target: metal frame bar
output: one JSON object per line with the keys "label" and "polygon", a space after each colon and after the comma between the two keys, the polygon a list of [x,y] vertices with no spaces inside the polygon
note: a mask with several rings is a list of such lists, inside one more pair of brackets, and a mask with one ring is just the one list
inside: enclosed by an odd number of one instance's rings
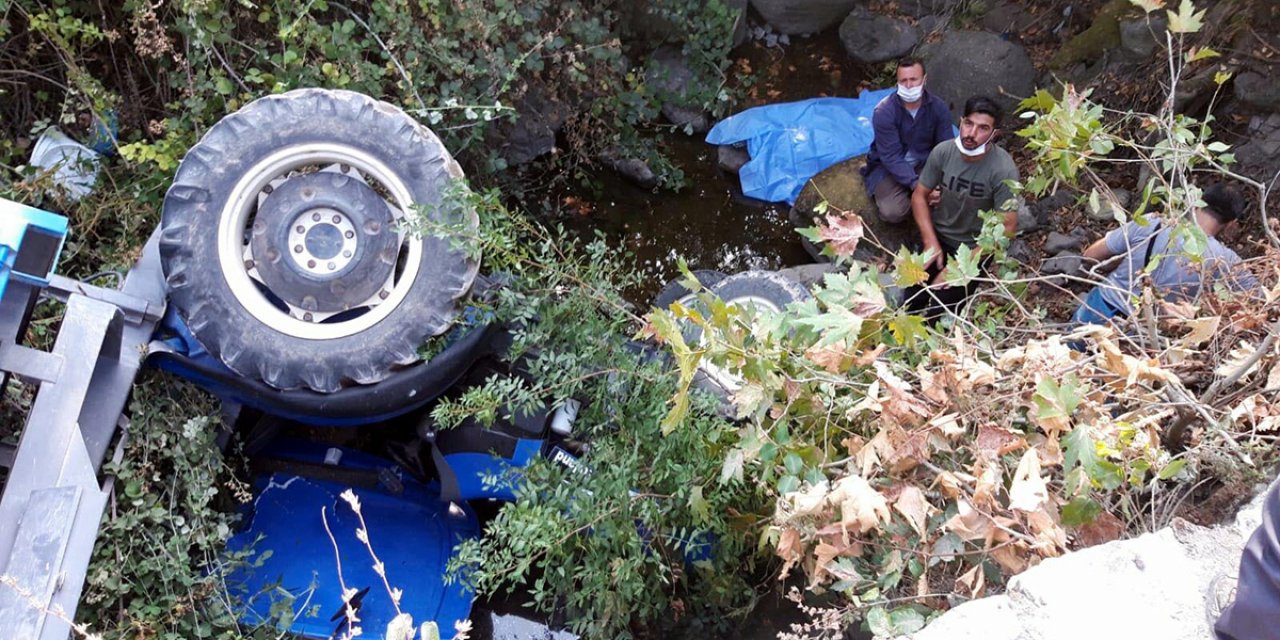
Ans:
{"label": "metal frame bar", "polygon": [[[0,634],[25,640],[63,640],[68,638],[105,508],[114,483],[111,477],[100,480],[99,472],[113,440],[126,420],[121,416],[149,340],[165,309],[164,285],[159,263],[157,237],[154,233],[121,290],[105,289],[52,275],[46,284],[12,279],[0,301],[0,385],[11,372],[40,386],[16,450],[11,452],[10,471],[0,499],[0,612]],[[42,293],[66,302],[66,309],[52,352],[43,352],[21,345],[35,304]],[[121,457],[122,437],[113,456]]]}

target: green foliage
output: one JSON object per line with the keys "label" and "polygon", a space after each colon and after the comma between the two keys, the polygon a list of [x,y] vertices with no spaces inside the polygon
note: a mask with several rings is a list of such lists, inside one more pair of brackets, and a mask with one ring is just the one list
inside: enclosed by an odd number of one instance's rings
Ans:
{"label": "green foliage", "polygon": [[765,509],[761,487],[724,475],[725,455],[737,438],[737,430],[697,397],[685,417],[664,430],[662,420],[677,377],[628,348],[626,338],[640,321],[617,293],[636,278],[601,241],[580,248],[567,243],[562,232],[546,230],[500,207],[493,192],[468,195],[455,190],[455,197],[467,197],[481,218],[480,232],[470,238],[492,268],[512,276],[492,306],[496,317],[515,327],[513,348],[506,356],[529,376],[500,378],[436,407],[432,415],[446,427],[472,415],[488,421],[525,408],[577,398],[584,402],[574,427],[575,437],[591,444],[576,472],[541,460],[529,467],[518,490],[518,502],[504,506],[481,540],[465,543],[450,571],[454,578],[472,583],[481,593],[501,593],[523,584],[540,611],[564,610],[572,628],[585,637],[627,637],[637,623],[651,628],[723,626],[752,599],[748,577],[759,531],[754,521]]}
{"label": "green foliage", "polygon": [[[645,8],[675,26],[695,78],[685,96],[666,95],[630,66],[629,58],[644,56],[619,37],[626,25],[615,4],[590,0],[486,0],[478,2],[444,2],[437,0],[321,0],[257,4],[227,0],[186,1],[162,5],[128,1],[116,11],[103,13],[97,4],[76,0],[11,0],[18,28],[39,35],[23,63],[57,69],[63,77],[50,80],[65,91],[59,121],[69,121],[85,109],[99,115],[112,108],[121,111],[126,159],[154,163],[168,175],[189,144],[227,113],[260,96],[310,86],[355,90],[396,103],[431,126],[475,176],[502,170],[508,165],[500,144],[517,111],[566,123],[569,167],[589,166],[604,149],[662,160],[644,138],[662,100],[672,99],[722,115],[730,100],[723,78],[735,15],[722,1],[658,0]],[[126,104],[123,96],[146,100],[148,113],[163,103],[162,130],[139,115],[144,105]],[[667,163],[658,172],[678,185],[679,170]],[[138,85],[138,73],[154,79],[153,85]],[[116,68],[101,67],[102,58],[116,58]]]}
{"label": "green foliage", "polygon": [[136,386],[128,441],[121,461],[108,463],[107,470],[115,476],[115,492],[100,529],[78,615],[94,631],[110,638],[159,638],[177,640],[200,638],[239,639],[250,634],[239,627],[237,610],[223,579],[236,564],[249,561],[247,554],[225,555],[223,547],[237,521],[232,505],[248,499],[247,488],[233,478],[216,445],[218,419],[206,417],[215,411],[207,395],[193,388],[152,379]]}

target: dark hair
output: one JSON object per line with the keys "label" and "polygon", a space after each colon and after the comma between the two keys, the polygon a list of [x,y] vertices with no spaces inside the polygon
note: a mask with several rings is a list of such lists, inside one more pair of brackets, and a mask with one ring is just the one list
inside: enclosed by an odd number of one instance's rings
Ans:
{"label": "dark hair", "polygon": [[1244,208],[1245,204],[1239,191],[1216,182],[1203,191],[1202,198],[1206,205],[1205,209],[1221,224],[1225,225],[1239,218]]}
{"label": "dark hair", "polygon": [[922,75],[928,72],[922,59],[911,56],[904,56],[897,60],[895,71],[904,68],[917,65],[921,66],[922,71]]}
{"label": "dark hair", "polygon": [[1002,115],[1002,110],[993,100],[985,96],[980,95],[976,95],[969,98],[964,105],[963,117],[967,117],[975,113],[982,113],[992,117],[996,128],[999,127]]}

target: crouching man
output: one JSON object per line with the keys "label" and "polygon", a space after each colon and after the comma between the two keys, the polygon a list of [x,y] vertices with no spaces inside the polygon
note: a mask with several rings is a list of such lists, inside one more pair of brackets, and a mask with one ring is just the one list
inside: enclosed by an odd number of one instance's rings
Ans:
{"label": "crouching man", "polygon": [[[1017,223],[1017,200],[1009,182],[1018,180],[1019,173],[1009,153],[992,144],[999,132],[1001,110],[995,102],[985,96],[973,96],[966,102],[961,120],[959,137],[939,143],[930,152],[912,196],[912,215],[919,229],[927,257],[928,287],[917,286],[906,291],[907,308],[913,313],[924,313],[928,318],[936,317],[943,309],[953,310],[971,294],[977,283],[960,286],[946,286],[946,266],[962,244],[974,248],[983,226],[980,210],[1002,212],[1006,235],[1013,236]],[[942,191],[936,207],[930,207],[930,193],[937,188]]]}
{"label": "crouching man", "polygon": [[1084,258],[1104,263],[1113,269],[1104,282],[1094,287],[1072,317],[1076,324],[1105,324],[1112,318],[1132,314],[1130,300],[1137,292],[1140,275],[1157,256],[1160,260],[1150,275],[1153,287],[1163,298],[1175,301],[1191,299],[1198,295],[1203,283],[1217,278],[1236,290],[1253,290],[1259,287],[1257,279],[1242,266],[1239,256],[1220,242],[1217,237],[1235,224],[1244,207],[1243,198],[1234,190],[1215,183],[1201,195],[1206,206],[1194,208],[1193,219],[1209,240],[1197,265],[1186,254],[1183,238],[1176,234],[1174,222],[1154,216],[1148,218],[1146,225],[1130,222],[1110,232],[1084,250]]}
{"label": "crouching man", "polygon": [[929,153],[938,143],[952,138],[951,113],[945,102],[925,89],[927,76],[923,62],[914,58],[902,58],[897,63],[897,88],[895,93],[884,98],[875,108],[872,118],[874,137],[863,172],[867,192],[873,198],[882,221],[893,223],[903,222],[912,214],[911,195],[919,179],[919,172]]}

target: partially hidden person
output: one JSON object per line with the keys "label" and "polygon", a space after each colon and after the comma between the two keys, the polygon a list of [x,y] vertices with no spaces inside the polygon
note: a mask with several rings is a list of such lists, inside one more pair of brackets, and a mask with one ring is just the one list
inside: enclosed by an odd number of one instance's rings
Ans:
{"label": "partially hidden person", "polygon": [[897,92],[888,96],[875,106],[872,118],[874,138],[862,172],[867,191],[876,204],[881,221],[900,224],[911,215],[911,195],[919,179],[920,171],[930,152],[937,144],[953,137],[951,112],[946,103],[926,90],[927,77],[924,63],[919,59],[908,57],[897,60]]}
{"label": "partially hidden person", "polygon": [[[975,290],[976,282],[953,286],[947,285],[946,267],[961,246],[975,247],[983,226],[980,211],[997,211],[1002,214],[1005,232],[1010,238],[1016,232],[1018,201],[1011,185],[1019,179],[1019,172],[1010,154],[993,143],[1000,131],[1001,109],[992,99],[980,95],[969,98],[965,104],[958,137],[938,143],[929,154],[912,195],[912,214],[920,233],[926,257],[927,286],[916,286],[904,292],[908,311],[936,319],[943,311],[953,311]],[[932,191],[941,188],[938,205],[931,207],[929,201]]]}
{"label": "partially hidden person", "polygon": [[1239,291],[1256,290],[1260,286],[1255,276],[1244,268],[1238,254],[1221,243],[1218,237],[1235,226],[1244,208],[1244,200],[1236,190],[1221,184],[1213,184],[1204,190],[1201,198],[1205,206],[1193,208],[1192,219],[1207,237],[1208,242],[1198,261],[1194,261],[1185,248],[1186,237],[1176,232],[1174,221],[1158,216],[1149,216],[1143,224],[1131,221],[1113,230],[1085,249],[1083,256],[1112,269],[1105,280],[1090,291],[1072,317],[1075,324],[1105,324],[1115,317],[1126,317],[1132,313],[1131,298],[1137,293],[1143,271],[1158,259],[1150,274],[1150,283],[1159,296],[1170,301],[1194,299],[1205,283],[1216,279]]}
{"label": "partially hidden person", "polygon": [[[1215,640],[1271,640],[1280,635],[1280,482],[1273,482],[1264,495],[1260,523],[1244,547],[1239,565],[1234,600],[1225,606],[1215,620],[1211,620]],[[1212,610],[1218,603],[1211,600],[1208,604]],[[1219,594],[1211,593],[1209,598],[1215,598]]]}

